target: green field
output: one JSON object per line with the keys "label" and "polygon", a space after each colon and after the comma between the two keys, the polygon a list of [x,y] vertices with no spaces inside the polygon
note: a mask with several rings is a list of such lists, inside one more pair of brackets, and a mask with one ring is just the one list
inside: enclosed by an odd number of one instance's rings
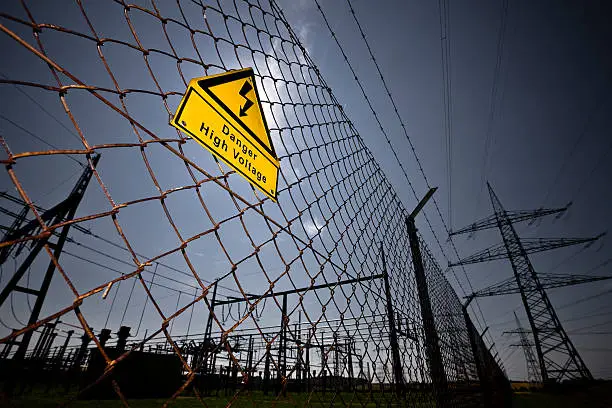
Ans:
{"label": "green field", "polygon": [[[413,394],[406,403],[400,403],[389,394],[384,394],[375,392],[371,395],[367,393],[328,393],[324,395],[320,393],[304,394],[297,393],[289,394],[285,398],[272,395],[265,396],[260,391],[249,393],[241,393],[238,397],[228,396],[211,396],[203,398],[204,406],[196,397],[188,396],[180,396],[168,406],[179,408],[204,407],[211,408],[220,408],[230,406],[235,408],[274,407],[282,408],[311,406],[316,407],[344,406],[361,407],[410,407],[431,406],[432,401],[428,401],[424,395]],[[612,384],[608,382],[580,391],[571,391],[558,393],[517,391],[513,397],[513,408],[574,408],[579,407],[612,408]],[[55,407],[70,400],[69,396],[34,394],[16,398],[10,401],[0,401],[0,406],[21,407]],[[87,401],[75,400],[70,403],[69,407],[84,408],[108,408],[123,407],[122,403],[118,400]],[[139,408],[160,407],[167,401],[164,399],[134,399],[129,401],[130,407]]]}
{"label": "green field", "polygon": [[[408,398],[409,403],[400,403],[389,394],[374,393],[370,396],[366,393],[328,393],[324,395],[319,393],[307,394],[289,394],[285,397],[276,397],[271,394],[267,396],[260,392],[253,392],[249,394],[241,394],[234,398],[233,396],[203,397],[204,405],[195,397],[185,397],[181,396],[169,404],[170,407],[183,408],[200,407],[204,406],[208,408],[221,408],[230,405],[235,408],[272,407],[299,407],[310,406],[314,407],[347,406],[370,408],[379,407],[431,407],[431,402],[426,399],[424,395],[413,395]],[[8,406],[15,407],[55,407],[70,400],[68,396],[30,395],[13,399]],[[119,400],[99,400],[93,401],[75,400],[70,403],[69,407],[84,408],[107,408],[124,407]],[[139,408],[160,407],[167,401],[164,399],[134,399],[129,401],[130,407]]]}
{"label": "green field", "polygon": [[608,382],[582,391],[576,391],[565,393],[559,393],[553,394],[545,392],[515,392],[513,398],[513,408],[576,408],[580,407],[599,408],[612,408],[612,383]]}

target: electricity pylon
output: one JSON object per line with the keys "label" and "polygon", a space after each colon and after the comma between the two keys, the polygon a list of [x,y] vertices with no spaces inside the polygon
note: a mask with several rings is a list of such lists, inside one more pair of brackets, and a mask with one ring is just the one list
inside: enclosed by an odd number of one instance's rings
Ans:
{"label": "electricity pylon", "polygon": [[[547,289],[556,288],[581,284],[604,280],[612,279],[612,276],[602,276],[554,274],[550,273],[538,273],[538,277],[542,288]],[[465,298],[469,300],[478,297],[483,297],[496,296],[521,293],[514,277],[511,277],[504,280],[473,292]]]}
{"label": "electricity pylon", "polygon": [[513,334],[517,333],[520,337],[520,342],[519,346],[523,349],[525,356],[527,364],[527,373],[528,381],[531,382],[541,383],[542,381],[540,373],[538,369],[538,363],[533,351],[532,346],[533,345],[530,341],[528,337],[529,331],[525,330],[522,326],[515,311],[514,311],[514,315],[517,327],[517,331],[508,332],[504,332],[504,334]]}
{"label": "electricity pylon", "polygon": [[[72,224],[70,222],[74,217],[92,176],[93,172],[90,167],[86,167],[68,197],[53,207],[43,212],[37,217],[27,222],[25,217],[30,207],[24,203],[23,210],[15,220],[12,226],[8,229],[0,243],[0,265],[6,261],[14,250],[14,257],[24,248],[23,242],[28,243],[28,240],[19,241],[20,239],[35,236],[42,230],[41,220],[48,226],[60,225],[57,230],[45,231],[50,233],[41,233],[39,238],[32,242],[30,251],[0,293],[0,308],[13,292],[19,292],[36,297],[27,325],[31,326],[37,322],[56,268],[56,263],[62,252],[63,246],[67,239],[69,230]],[[53,250],[53,259],[50,260],[39,289],[35,289],[20,285],[21,280],[36,258],[46,245]],[[13,357],[14,360],[20,360],[25,358],[29,343],[33,334],[32,330],[24,332],[19,341],[13,343],[19,346]],[[91,160],[93,166],[97,166],[100,156],[96,153]]]}
{"label": "electricity pylon", "polygon": [[469,257],[449,266],[480,262],[497,259],[508,258],[512,266],[516,283],[531,327],[541,379],[544,383],[572,379],[580,379],[593,380],[592,376],[564,329],[546,293],[545,288],[530,262],[528,254],[583,243],[590,245],[603,235],[592,238],[565,239],[521,240],[514,227],[514,223],[533,219],[552,214],[560,215],[567,207],[562,209],[527,211],[506,211],[488,182],[487,184],[494,214],[469,226],[450,234],[468,233],[496,227],[500,230],[503,243]]}

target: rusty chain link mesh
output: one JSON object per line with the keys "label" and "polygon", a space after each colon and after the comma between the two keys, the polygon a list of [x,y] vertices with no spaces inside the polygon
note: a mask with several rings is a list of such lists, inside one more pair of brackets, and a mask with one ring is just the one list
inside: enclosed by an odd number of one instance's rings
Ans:
{"label": "rusty chain link mesh", "polygon": [[[10,360],[21,336],[34,332],[26,358],[28,371],[1,378],[15,396],[44,384],[64,385],[61,400],[119,398],[126,404],[142,396],[180,403],[179,396],[194,397],[205,406],[264,405],[283,400],[298,406],[317,404],[435,406],[442,391],[432,385],[403,205],[274,1],[150,1],[144,5],[121,2],[64,2],[55,9],[25,0],[0,12],[4,56],[15,53],[25,65],[0,78],[2,90],[11,89],[53,102],[73,139],[63,136],[61,148],[38,139],[35,149],[16,149],[29,125],[8,114],[2,117],[14,126],[2,135],[3,165],[16,194],[3,194],[3,224],[10,225],[24,202],[28,219],[38,220],[37,232],[0,243],[13,259],[3,263],[3,289],[15,265],[27,257],[28,249],[70,225],[71,230],[60,260],[48,241],[33,268],[45,266],[50,258],[57,271],[39,319],[29,326],[14,310],[26,308],[27,293],[1,306],[3,362]],[[281,162],[277,205],[251,187],[244,179],[168,124],[191,78],[253,66],[271,136]],[[421,247],[447,383],[449,407],[479,405],[479,366],[500,370],[482,342],[472,345],[460,301],[423,241]],[[37,203],[43,193],[34,182],[23,183],[24,173],[51,171],[49,155],[65,166],[70,158],[88,166],[94,175],[74,218],[49,224]],[[390,329],[397,331],[402,379],[395,378]],[[384,275],[388,276],[394,328],[390,324]],[[31,106],[31,121],[45,120],[44,113]],[[39,285],[37,272],[28,273],[32,288]],[[111,329],[111,339],[102,341],[104,329]]]}

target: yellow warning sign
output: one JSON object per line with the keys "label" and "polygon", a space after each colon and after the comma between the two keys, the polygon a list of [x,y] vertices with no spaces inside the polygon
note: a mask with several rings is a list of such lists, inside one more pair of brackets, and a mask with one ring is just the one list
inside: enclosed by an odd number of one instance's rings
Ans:
{"label": "yellow warning sign", "polygon": [[247,68],[240,70],[191,80],[171,124],[173,126],[186,133],[207,149],[225,162],[276,202],[279,162],[273,147],[255,84],[253,70]]}

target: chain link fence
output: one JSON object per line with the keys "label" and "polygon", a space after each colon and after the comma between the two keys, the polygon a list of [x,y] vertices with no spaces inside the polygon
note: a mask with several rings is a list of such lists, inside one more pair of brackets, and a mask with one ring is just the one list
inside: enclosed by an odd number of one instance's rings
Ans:
{"label": "chain link fence", "polygon": [[[3,61],[0,89],[23,103],[3,107],[1,144],[4,168],[2,202],[5,236],[0,244],[2,267],[0,363],[4,397],[18,402],[39,394],[67,404],[89,399],[120,399],[126,406],[141,398],[154,399],[157,405],[196,400],[205,406],[266,405],[285,402],[293,405],[428,406],[499,406],[508,393],[508,383],[424,241],[419,243],[436,337],[427,332],[406,223],[407,211],[275,1],[153,1],[130,4],[122,1],[42,3],[25,1],[3,4],[0,13]],[[252,187],[243,178],[190,139],[168,125],[191,78],[252,66],[271,137],[281,163],[276,204]],[[51,190],[45,176],[65,179]],[[50,194],[60,204],[43,206]]]}

